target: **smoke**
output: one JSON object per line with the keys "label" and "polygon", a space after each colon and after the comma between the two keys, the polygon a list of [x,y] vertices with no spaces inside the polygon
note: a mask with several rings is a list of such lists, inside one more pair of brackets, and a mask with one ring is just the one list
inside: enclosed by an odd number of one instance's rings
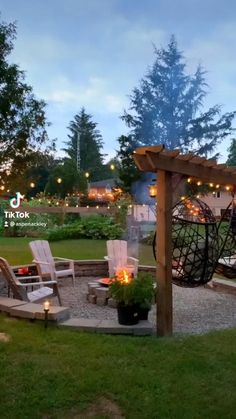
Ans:
{"label": "smoke", "polygon": [[148,186],[155,183],[156,182],[156,178],[155,174],[149,173],[145,173],[142,178],[142,179],[133,183],[132,188],[132,194],[134,197],[135,201],[137,204],[141,204],[154,205],[155,203],[155,198],[151,198],[149,195],[149,190]]}

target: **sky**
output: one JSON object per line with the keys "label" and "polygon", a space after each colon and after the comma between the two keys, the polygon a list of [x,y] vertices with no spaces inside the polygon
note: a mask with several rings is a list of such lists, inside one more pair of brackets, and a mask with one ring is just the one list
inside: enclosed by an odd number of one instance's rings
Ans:
{"label": "sky", "polygon": [[[66,0],[0,0],[1,19],[8,22],[17,21],[17,38],[11,59],[26,71],[26,81],[32,85],[36,96],[47,101],[47,116],[52,125],[48,131],[51,138],[58,138],[57,147],[59,151],[67,139],[69,123],[80,110],[83,105],[87,113],[92,115],[103,137],[104,151],[107,155],[107,159],[115,155],[115,151],[118,147],[117,139],[120,135],[128,133],[128,129],[120,117],[129,106],[129,95],[154,61],[153,44],[158,48],[166,46],[172,33],[176,36],[179,47],[183,52],[186,59],[188,72],[193,73],[200,62],[207,71],[207,81],[209,85],[209,93],[205,102],[205,109],[217,103],[222,105],[222,112],[236,110],[236,4],[234,0],[226,0],[222,2],[214,0]],[[218,149],[222,156],[220,161],[227,159],[229,140],[221,144]]]}

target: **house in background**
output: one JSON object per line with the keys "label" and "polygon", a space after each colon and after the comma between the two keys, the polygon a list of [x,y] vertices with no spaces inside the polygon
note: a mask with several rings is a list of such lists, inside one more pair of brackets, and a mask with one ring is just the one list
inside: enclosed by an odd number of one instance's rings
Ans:
{"label": "house in background", "polygon": [[103,180],[90,183],[88,189],[88,195],[89,199],[96,201],[103,202],[110,202],[114,200],[114,196],[112,190],[115,186],[115,180],[113,179],[106,179],[108,180]]}
{"label": "house in background", "polygon": [[221,216],[227,208],[229,204],[230,204],[232,200],[232,196],[231,192],[222,190],[217,191],[212,193],[207,194],[209,195],[200,196],[200,199],[208,205],[216,217],[221,217]]}

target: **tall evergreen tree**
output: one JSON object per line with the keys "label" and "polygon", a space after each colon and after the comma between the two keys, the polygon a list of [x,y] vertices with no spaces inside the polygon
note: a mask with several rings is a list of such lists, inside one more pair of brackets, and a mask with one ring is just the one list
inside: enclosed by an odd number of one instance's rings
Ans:
{"label": "tall evergreen tree", "polygon": [[119,161],[119,167],[118,171],[119,181],[120,186],[127,192],[131,192],[132,183],[140,179],[140,172],[137,168],[132,157],[132,153],[135,147],[135,143],[131,135],[128,136],[122,135],[118,138],[119,148],[117,152],[117,157]]}
{"label": "tall evergreen tree", "polygon": [[218,144],[232,133],[232,121],[236,112],[231,112],[221,115],[221,107],[216,105],[203,112],[203,103],[207,93],[207,84],[205,80],[205,72],[200,65],[193,76],[186,74],[186,66],[182,52],[178,49],[175,37],[172,36],[166,49],[155,49],[155,62],[142,79],[139,86],[134,89],[130,97],[130,110],[125,112],[122,118],[131,130],[136,146],[160,144],[164,144],[169,148],[178,148],[184,152],[192,150],[200,155],[208,156],[212,154]]}
{"label": "tall evergreen tree", "polygon": [[82,108],[79,114],[75,115],[74,120],[70,122],[69,126],[70,134],[68,135],[69,141],[66,142],[67,147],[63,149],[73,161],[77,164],[77,157],[78,141],[79,143],[79,170],[90,173],[90,180],[97,180],[100,178],[103,167],[103,157],[101,151],[103,146],[102,137],[97,127],[97,123],[93,122],[91,115],[87,114],[84,108]]}
{"label": "tall evergreen tree", "polygon": [[0,147],[1,151],[0,158],[0,169],[2,178],[4,178],[6,168],[11,170],[14,166],[14,172],[21,176],[24,171],[33,154],[48,145],[48,138],[46,128],[48,124],[46,120],[45,111],[45,105],[44,101],[36,99],[32,87],[25,82],[25,75],[23,71],[19,69],[18,65],[9,62],[8,58],[13,49],[16,36],[16,27],[15,23],[10,23],[0,22]]}
{"label": "tall evergreen tree", "polygon": [[228,153],[229,151],[227,162],[226,162],[228,166],[236,166],[236,139],[232,139],[230,146],[228,149]]}

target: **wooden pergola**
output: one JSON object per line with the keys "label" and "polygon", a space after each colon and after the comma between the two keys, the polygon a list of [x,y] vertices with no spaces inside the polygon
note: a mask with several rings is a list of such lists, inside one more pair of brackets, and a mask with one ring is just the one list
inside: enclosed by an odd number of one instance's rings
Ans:
{"label": "wooden pergola", "polygon": [[167,336],[172,334],[173,326],[172,280],[172,211],[173,199],[172,174],[179,174],[183,176],[195,178],[203,182],[230,186],[232,189],[236,183],[236,167],[228,167],[224,164],[219,164],[214,160],[204,158],[191,153],[187,154],[183,154],[178,150],[166,150],[162,144],[157,146],[145,147],[137,148],[133,154],[134,161],[140,170],[146,172],[153,172],[157,174],[157,199],[156,252],[157,268],[156,277],[158,293],[157,294],[156,331],[158,336]]}

